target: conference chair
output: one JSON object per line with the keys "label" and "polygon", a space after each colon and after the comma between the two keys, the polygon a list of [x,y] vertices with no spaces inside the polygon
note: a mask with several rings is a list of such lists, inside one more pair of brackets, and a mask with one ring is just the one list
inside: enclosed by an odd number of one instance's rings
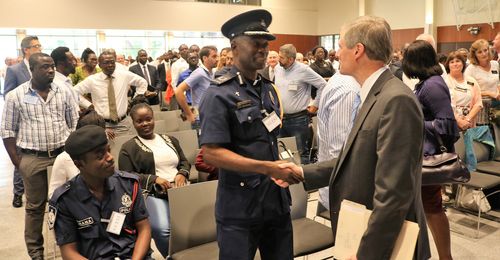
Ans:
{"label": "conference chair", "polygon": [[205,260],[218,259],[218,246],[216,240],[215,203],[216,197],[217,181],[193,184],[168,190],[170,214],[170,223],[171,227],[169,253],[169,259],[176,260],[207,259]]}
{"label": "conference chair", "polygon": [[196,135],[196,130],[185,130],[181,131],[169,132],[167,134],[177,138],[184,153],[184,154],[191,165],[190,176],[189,180],[193,183],[197,182],[198,178],[198,173],[194,165],[199,147],[197,133]]}
{"label": "conference chair", "polygon": [[118,136],[114,138],[115,139],[109,141],[110,144],[111,154],[113,157],[115,161],[115,168],[118,169],[119,169],[119,155],[122,145],[129,140],[135,136],[136,135],[121,135],[123,136]]}
{"label": "conference chair", "polygon": [[180,118],[177,111],[158,111],[154,113],[155,120],[164,120],[166,124],[165,127],[166,131],[164,132],[169,132],[178,131],[179,129],[179,122]]}
{"label": "conference chair", "polygon": [[289,187],[292,199],[291,214],[293,230],[294,257],[299,257],[304,256],[327,249],[333,246],[333,236],[331,228],[306,217],[307,207],[307,193],[302,184],[296,184]]}
{"label": "conference chair", "polygon": [[495,152],[495,156],[494,160],[500,162],[500,126],[496,125],[498,124],[494,124],[492,125],[493,131],[493,133],[495,141],[495,146],[496,150]]}
{"label": "conference chair", "polygon": [[[289,156],[293,158],[293,162],[294,162],[299,165],[301,164],[300,154],[299,154],[296,142],[296,138],[292,136],[293,137],[286,137],[278,138],[278,149],[280,153],[280,155]],[[289,154],[285,151],[285,147],[289,150],[290,150],[291,154]],[[280,158],[285,158],[282,156],[280,156]]]}

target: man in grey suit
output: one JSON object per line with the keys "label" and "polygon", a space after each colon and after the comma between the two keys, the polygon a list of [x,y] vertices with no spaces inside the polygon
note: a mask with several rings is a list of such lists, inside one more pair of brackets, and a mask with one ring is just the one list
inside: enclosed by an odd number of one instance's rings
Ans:
{"label": "man in grey suit", "polygon": [[[367,16],[359,18],[342,28],[339,46],[340,70],[342,74],[353,76],[361,86],[358,109],[353,109],[351,116],[354,124],[342,151],[338,158],[318,164],[308,165],[302,169],[289,163],[281,166],[295,167],[295,171],[303,170],[306,189],[310,190],[324,186],[329,182],[330,194],[331,224],[334,238],[336,233],[341,202],[345,199],[362,204],[373,211],[357,252],[352,252],[352,259],[390,259],[398,235],[405,220],[416,222],[420,228],[414,259],[429,259],[430,253],[425,217],[421,197],[421,172],[424,131],[423,124],[423,115],[419,104],[414,94],[398,79],[393,76],[386,66],[391,57],[392,50],[390,26],[383,18]],[[287,184],[280,181],[275,181],[279,184]]]}
{"label": "man in grey suit", "polygon": [[[4,86],[4,99],[7,95],[7,93],[13,90],[20,85],[30,80],[31,78],[31,72],[29,68],[29,64],[28,60],[32,54],[41,52],[42,47],[38,40],[37,36],[26,36],[21,42],[21,47],[22,53],[24,58],[23,61],[15,65],[8,67],[6,73]],[[17,168],[15,168],[13,175],[13,193],[14,193],[12,205],[16,208],[22,207],[22,196],[24,193],[24,186],[22,178]]]}

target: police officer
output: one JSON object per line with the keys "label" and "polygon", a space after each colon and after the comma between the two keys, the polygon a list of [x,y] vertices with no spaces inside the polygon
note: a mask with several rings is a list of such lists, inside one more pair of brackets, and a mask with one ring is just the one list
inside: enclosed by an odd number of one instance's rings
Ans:
{"label": "police officer", "polygon": [[49,202],[49,214],[48,219],[50,228],[55,227],[56,239],[61,251],[62,259],[78,259],[82,256],[89,259],[150,259],[151,252],[150,248],[151,234],[148,216],[136,175],[115,171],[113,157],[111,156],[105,130],[101,127],[93,125],[87,125],[70,134],[65,144],[66,151],[72,158],[80,173],[55,191]]}
{"label": "police officer", "polygon": [[262,259],[293,259],[292,228],[290,214],[290,196],[289,191],[276,185],[273,180],[288,180],[294,183],[301,181],[303,177],[294,174],[291,170],[279,168],[278,159],[277,137],[281,122],[281,114],[279,97],[271,82],[257,73],[265,64],[268,52],[268,41],[276,38],[266,30],[272,19],[271,14],[264,10],[253,10],[232,18],[222,26],[222,34],[229,38],[234,59],[234,65],[226,74],[214,80],[205,93],[200,105],[201,129],[200,141],[204,150],[204,158],[206,162],[220,168],[216,204],[217,238],[220,251],[219,259],[242,260],[254,259],[255,251],[259,248]]}

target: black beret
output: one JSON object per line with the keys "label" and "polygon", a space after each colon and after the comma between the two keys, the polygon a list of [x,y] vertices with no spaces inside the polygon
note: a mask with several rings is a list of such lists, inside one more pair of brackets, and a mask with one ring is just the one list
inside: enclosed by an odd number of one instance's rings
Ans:
{"label": "black beret", "polygon": [[271,23],[272,19],[272,15],[266,10],[260,9],[252,10],[238,15],[232,18],[223,24],[221,31],[223,35],[231,40],[232,39],[238,36],[245,35],[249,36],[262,37],[268,40],[275,40],[276,38],[273,34],[269,33],[267,29]]}
{"label": "black beret", "polygon": [[70,134],[65,143],[65,150],[73,159],[73,157],[82,155],[100,146],[107,144],[108,140],[104,128],[94,125],[87,125],[78,129]]}

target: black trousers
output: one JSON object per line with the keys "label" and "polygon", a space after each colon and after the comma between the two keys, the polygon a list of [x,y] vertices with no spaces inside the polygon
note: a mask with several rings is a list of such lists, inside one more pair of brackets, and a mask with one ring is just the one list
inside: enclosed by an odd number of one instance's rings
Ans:
{"label": "black trousers", "polygon": [[217,237],[219,249],[219,260],[253,260],[258,247],[262,260],[293,260],[293,234],[290,213],[270,219],[263,220],[255,223],[227,224],[217,220]]}

